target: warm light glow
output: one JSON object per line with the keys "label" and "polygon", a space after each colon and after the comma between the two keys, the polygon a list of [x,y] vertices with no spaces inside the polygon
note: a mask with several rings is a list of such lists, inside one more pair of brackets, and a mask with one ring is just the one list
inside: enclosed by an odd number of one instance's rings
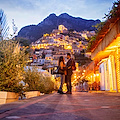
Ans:
{"label": "warm light glow", "polygon": [[75,78],[77,78],[76,74],[74,77]]}
{"label": "warm light glow", "polygon": [[49,34],[45,33],[47,34],[42,35],[45,37],[49,36]]}
{"label": "warm light glow", "polygon": [[81,37],[85,37],[83,38],[88,39],[87,35],[85,33],[81,35],[83,36]]}
{"label": "warm light glow", "polygon": [[64,25],[59,25],[58,27],[58,31],[59,30],[63,33],[64,30],[67,30],[67,27],[66,29]]}
{"label": "warm light glow", "polygon": [[99,74],[96,74],[96,76],[99,76]]}
{"label": "warm light glow", "polygon": [[116,71],[117,75],[116,73],[117,78],[117,82],[118,84],[117,83],[118,91],[119,93],[120,91],[120,59],[119,55],[120,57],[119,52],[119,48],[117,48],[116,55]]}
{"label": "warm light glow", "polygon": [[84,73],[86,70],[83,70]]}
{"label": "warm light glow", "polygon": [[85,73],[82,73],[83,76]]}
{"label": "warm light glow", "polygon": [[65,44],[64,49],[72,49],[72,46],[68,45],[66,45]]}

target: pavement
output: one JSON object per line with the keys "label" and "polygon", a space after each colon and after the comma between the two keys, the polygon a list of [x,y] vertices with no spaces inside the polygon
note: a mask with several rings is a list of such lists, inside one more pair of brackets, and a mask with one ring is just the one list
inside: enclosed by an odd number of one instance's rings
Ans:
{"label": "pavement", "polygon": [[120,120],[120,93],[116,93],[98,92],[73,92],[71,96],[71,94],[59,94],[55,92],[56,93],[51,94],[47,94],[42,96],[32,98],[18,101],[6,104],[0,105],[0,120]]}

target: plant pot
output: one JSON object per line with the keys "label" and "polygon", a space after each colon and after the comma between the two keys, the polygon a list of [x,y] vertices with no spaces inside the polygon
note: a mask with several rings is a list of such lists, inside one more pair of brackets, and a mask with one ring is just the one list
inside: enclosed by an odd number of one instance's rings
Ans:
{"label": "plant pot", "polygon": [[19,96],[19,94],[18,93],[10,92],[0,91],[0,104],[3,104],[13,102],[18,100]]}
{"label": "plant pot", "polygon": [[35,96],[40,96],[40,92],[38,91],[28,91],[30,92],[25,92],[25,93],[26,98],[37,97]]}

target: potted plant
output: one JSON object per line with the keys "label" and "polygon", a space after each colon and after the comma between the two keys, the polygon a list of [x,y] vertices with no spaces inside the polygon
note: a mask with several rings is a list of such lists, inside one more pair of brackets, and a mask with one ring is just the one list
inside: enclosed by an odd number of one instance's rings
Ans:
{"label": "potted plant", "polygon": [[21,83],[20,85],[20,81],[23,79],[24,67],[26,64],[27,59],[27,55],[25,53],[25,48],[21,48],[19,44],[19,43],[16,42],[12,40],[3,40],[1,41],[0,42],[0,73],[0,103],[12,102],[13,101],[18,100],[19,94],[22,90],[23,87]]}

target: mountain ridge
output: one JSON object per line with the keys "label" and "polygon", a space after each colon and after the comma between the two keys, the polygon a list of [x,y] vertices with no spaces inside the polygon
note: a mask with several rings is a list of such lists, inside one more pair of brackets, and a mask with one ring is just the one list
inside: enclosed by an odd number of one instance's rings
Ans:
{"label": "mountain ridge", "polygon": [[32,42],[36,41],[37,40],[42,37],[43,34],[47,33],[51,33],[53,29],[57,29],[59,24],[60,26],[61,24],[65,26],[65,27],[69,29],[73,29],[80,32],[81,31],[86,30],[90,31],[95,30],[95,28],[91,26],[96,25],[96,24],[102,22],[99,19],[95,20],[89,19],[91,20],[84,19],[80,17],[74,17],[66,13],[63,13],[58,16],[55,16],[57,15],[53,13],[48,16],[42,21],[36,25],[29,25],[22,28],[21,29],[18,33],[18,37],[23,37],[28,39]]}

